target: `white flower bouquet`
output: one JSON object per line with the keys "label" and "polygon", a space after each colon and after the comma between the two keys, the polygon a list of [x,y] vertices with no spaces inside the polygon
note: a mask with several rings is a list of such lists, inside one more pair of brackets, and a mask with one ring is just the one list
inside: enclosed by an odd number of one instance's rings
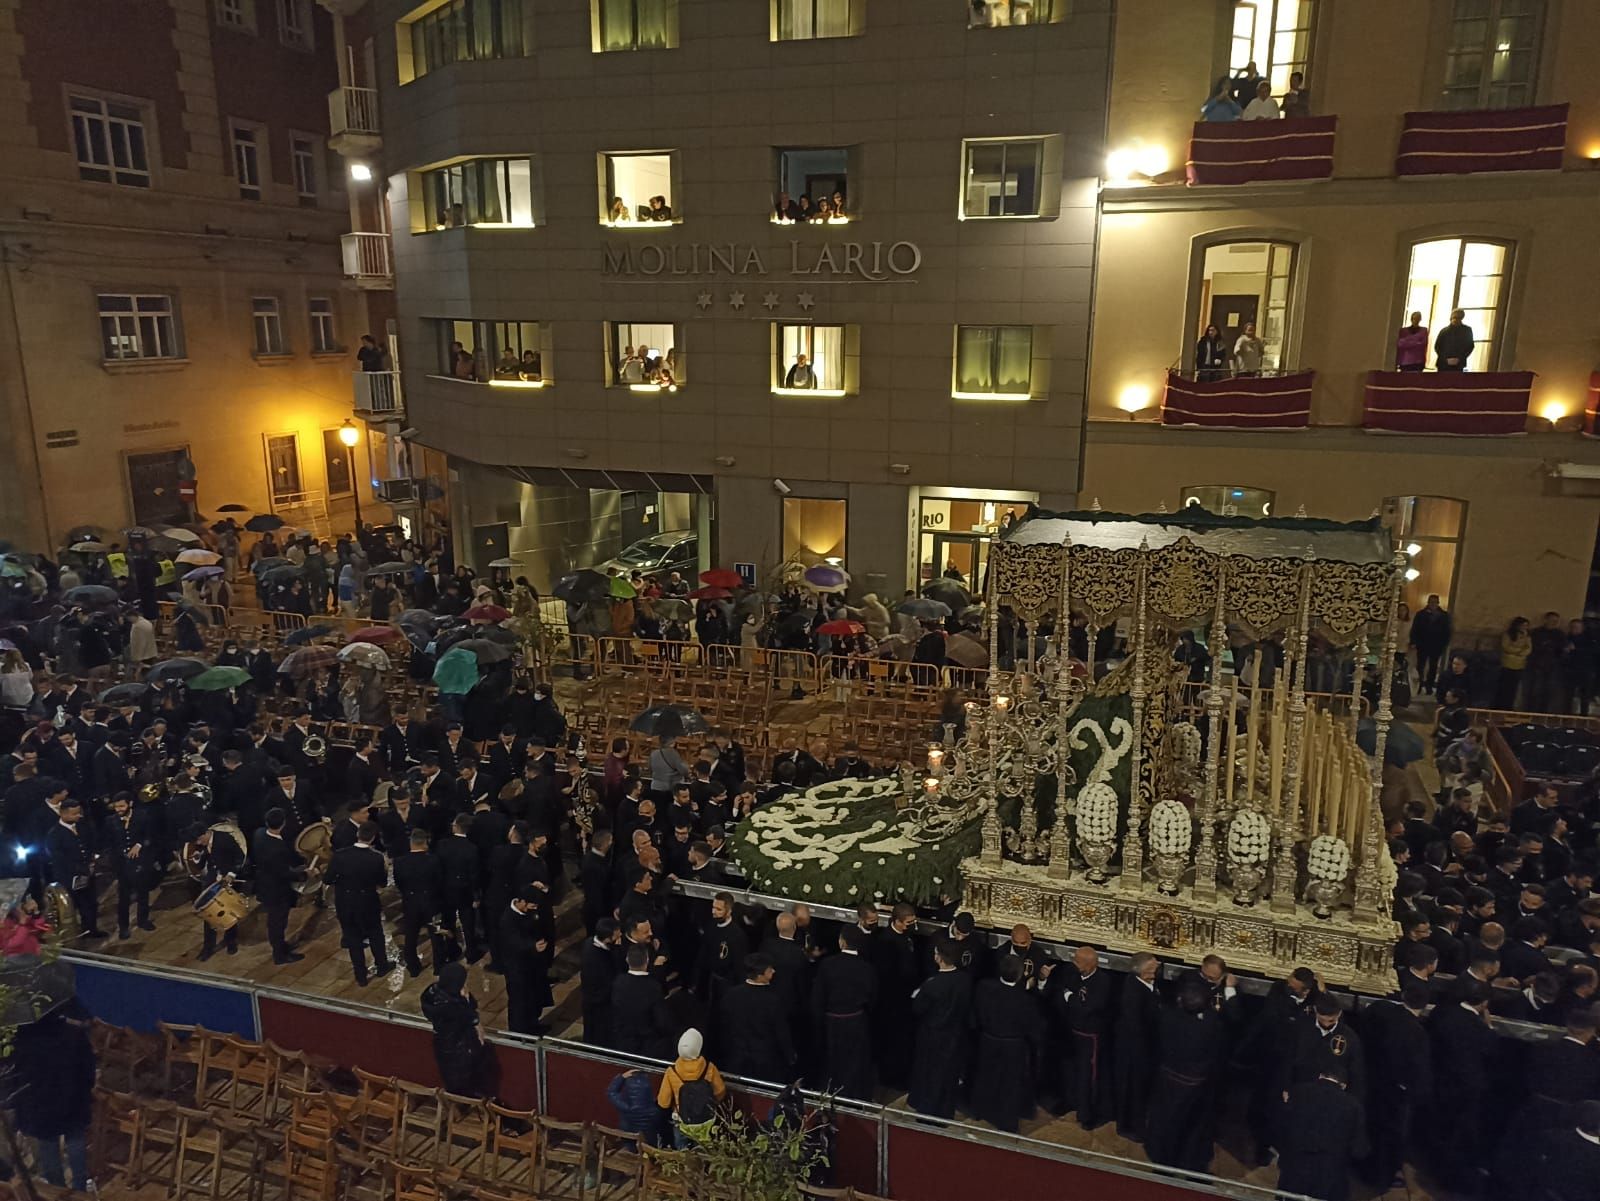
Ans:
{"label": "white flower bouquet", "polygon": [[1343,839],[1332,834],[1322,834],[1312,840],[1309,847],[1307,865],[1308,875],[1315,879],[1341,885],[1348,876],[1351,866],[1351,858],[1349,850]]}
{"label": "white flower bouquet", "polygon": [[1180,856],[1188,854],[1192,840],[1192,821],[1188,809],[1180,802],[1172,798],[1166,798],[1156,803],[1150,813],[1150,842],[1152,850],[1159,854]]}
{"label": "white flower bouquet", "polygon": [[1254,810],[1242,809],[1235,816],[1229,826],[1227,843],[1229,856],[1234,862],[1242,864],[1257,864],[1265,862],[1268,857],[1271,841],[1271,826],[1265,816]]}
{"label": "white flower bouquet", "polygon": [[1077,796],[1076,815],[1078,836],[1081,841],[1104,844],[1115,841],[1118,816],[1118,800],[1115,790],[1108,784],[1096,782],[1085,786]]}

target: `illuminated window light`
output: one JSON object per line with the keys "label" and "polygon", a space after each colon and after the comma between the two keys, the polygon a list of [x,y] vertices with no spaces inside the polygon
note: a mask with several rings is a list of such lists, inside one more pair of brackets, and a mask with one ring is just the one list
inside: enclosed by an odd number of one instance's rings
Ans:
{"label": "illuminated window light", "polygon": [[679,223],[677,218],[667,221],[640,221],[631,218],[620,220],[603,220],[601,224],[609,228],[626,229],[661,229],[670,228]]}
{"label": "illuminated window light", "polygon": [[952,391],[952,399],[967,400],[1025,401],[1033,399],[1030,393],[972,392]]}
{"label": "illuminated window light", "polygon": [[506,388],[540,389],[546,386],[547,380],[529,380],[502,378],[489,380],[490,386]]}
{"label": "illuminated window light", "polygon": [[658,393],[663,391],[674,393],[678,391],[678,385],[674,384],[669,385],[664,388],[660,384],[645,383],[628,385],[630,391],[641,393]]}
{"label": "illuminated window light", "polygon": [[844,389],[829,389],[817,388],[803,389],[776,387],[772,390],[774,395],[784,396],[840,398],[848,395]]}
{"label": "illuminated window light", "polygon": [[474,228],[499,229],[528,229],[535,228],[535,222],[530,221],[526,222],[470,222],[469,224]]}

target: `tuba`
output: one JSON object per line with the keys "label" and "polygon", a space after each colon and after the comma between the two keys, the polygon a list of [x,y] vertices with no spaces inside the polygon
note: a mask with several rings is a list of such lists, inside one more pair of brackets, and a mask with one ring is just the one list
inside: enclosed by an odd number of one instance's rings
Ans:
{"label": "tuba", "polygon": [[312,762],[319,766],[325,762],[328,751],[326,740],[322,736],[313,733],[308,735],[302,745],[302,753]]}
{"label": "tuba", "polygon": [[295,839],[294,850],[306,861],[305,877],[294,884],[295,890],[303,895],[316,894],[323,886],[323,877],[331,861],[333,851],[331,828],[323,822],[314,822],[303,829]]}

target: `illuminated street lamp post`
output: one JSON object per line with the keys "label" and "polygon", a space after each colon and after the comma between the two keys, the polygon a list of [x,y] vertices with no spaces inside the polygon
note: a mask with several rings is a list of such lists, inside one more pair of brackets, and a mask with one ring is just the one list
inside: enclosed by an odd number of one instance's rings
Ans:
{"label": "illuminated street lamp post", "polygon": [[359,431],[351,419],[346,418],[338,432],[338,437],[347,450],[347,461],[352,480],[352,492],[354,500],[354,516],[356,531],[358,537],[361,524],[361,509],[360,498],[361,482],[356,473],[353,450],[359,439]]}

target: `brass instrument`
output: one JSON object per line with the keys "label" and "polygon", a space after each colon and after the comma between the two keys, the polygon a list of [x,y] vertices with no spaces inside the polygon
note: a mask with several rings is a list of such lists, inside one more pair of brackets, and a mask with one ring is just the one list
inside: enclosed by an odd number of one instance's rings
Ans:
{"label": "brass instrument", "polygon": [[322,736],[313,733],[308,735],[302,745],[302,753],[310,760],[319,766],[323,764],[327,756],[328,750],[326,741]]}
{"label": "brass instrument", "polygon": [[160,783],[152,781],[141,786],[139,790],[139,798],[146,802],[154,802],[160,800],[164,792],[164,786]]}
{"label": "brass instrument", "polygon": [[295,839],[294,848],[306,862],[305,878],[294,883],[295,892],[305,895],[314,894],[323,887],[323,878],[332,858],[332,833],[330,827],[323,822],[316,822],[303,829]]}
{"label": "brass instrument", "polygon": [[[184,843],[181,853],[181,862],[185,871],[192,879],[199,881],[204,878],[205,870],[206,847],[197,839]],[[219,833],[226,834],[234,840],[243,854],[248,855],[247,841],[242,831],[234,822],[225,820],[213,824],[209,829],[213,836]]]}
{"label": "brass instrument", "polygon": [[74,938],[80,931],[75,904],[69,890],[59,885],[48,885],[44,891],[44,904],[42,908],[44,914],[54,929],[64,940]]}

